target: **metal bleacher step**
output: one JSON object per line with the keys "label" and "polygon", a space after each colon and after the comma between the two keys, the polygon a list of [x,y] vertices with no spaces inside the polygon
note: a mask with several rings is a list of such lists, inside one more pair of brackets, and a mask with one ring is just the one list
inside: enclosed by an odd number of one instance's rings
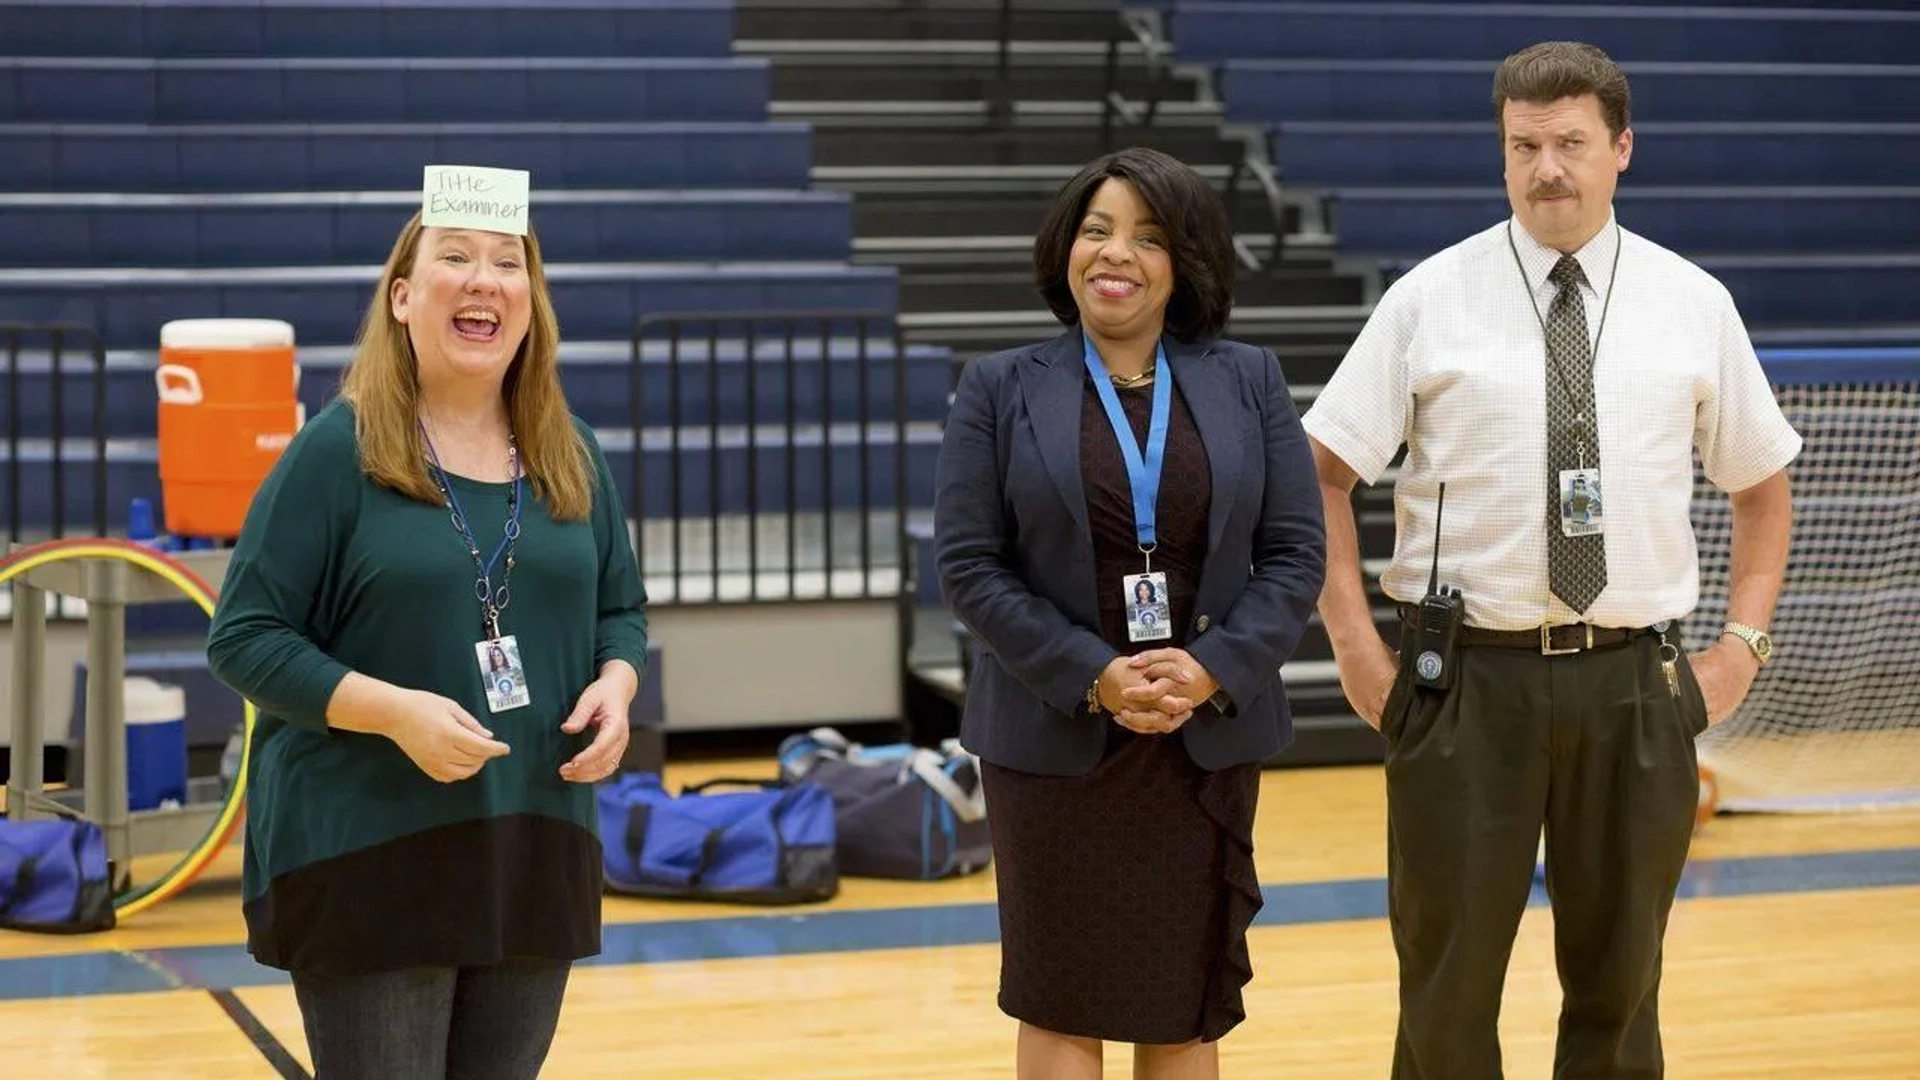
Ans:
{"label": "metal bleacher step", "polygon": [[[1003,33],[1001,0],[741,0],[735,6],[735,34],[742,40],[802,39],[941,40],[999,40]],[[1004,11],[1011,21],[1004,28],[1014,39],[1048,41],[1104,41],[1111,31],[1119,6],[1116,0],[1022,0]]]}
{"label": "metal bleacher step", "polygon": [[1154,72],[1144,47],[1136,40],[1114,42],[1111,53],[1108,41],[1012,40],[1004,50],[993,40],[894,40],[830,39],[826,40],[743,40],[736,43],[736,53],[773,60],[772,99],[784,102],[891,99],[948,100],[985,100],[1000,96],[1003,58],[1013,100],[1100,100],[1111,90],[1137,100],[1151,93],[1191,100],[1205,88],[1196,72],[1182,68]]}
{"label": "metal bleacher step", "polygon": [[1146,144],[1193,164],[1229,165],[1243,157],[1245,148],[1240,142],[1223,138],[1216,122],[1116,126],[1111,139],[1103,135],[1097,115],[1059,117],[1035,116],[1004,130],[982,116],[966,117],[964,123],[921,125],[914,116],[903,116],[897,123],[819,124],[814,132],[815,162],[824,165],[974,165],[996,162],[1019,166],[1052,164],[1063,160],[1086,162],[1115,147]]}
{"label": "metal bleacher step", "polygon": [[[1062,155],[1051,161],[1021,164],[985,163],[917,164],[874,163],[855,165],[815,165],[811,173],[814,185],[850,192],[863,197],[905,194],[964,194],[984,192],[1051,195],[1085,163]],[[1231,163],[1188,163],[1217,186],[1223,186],[1232,170]]]}
{"label": "metal bleacher step", "polygon": [[[905,124],[916,128],[977,127],[983,123],[1010,124],[1014,129],[1098,126],[1104,107],[1100,100],[1012,100],[1009,115],[1002,119],[993,117],[994,103],[988,99],[930,100],[890,98],[878,100],[836,100],[772,101],[768,112],[774,119],[805,122],[822,129],[858,126],[891,127]],[[1222,120],[1221,106],[1211,102],[1171,100],[1161,102],[1155,125],[1173,130],[1194,127],[1216,132]]]}

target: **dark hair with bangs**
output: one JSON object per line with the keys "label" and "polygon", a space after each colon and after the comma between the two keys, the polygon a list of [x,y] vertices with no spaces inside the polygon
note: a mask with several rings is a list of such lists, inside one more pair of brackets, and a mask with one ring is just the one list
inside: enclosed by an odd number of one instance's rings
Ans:
{"label": "dark hair with bangs", "polygon": [[1165,153],[1145,148],[1130,148],[1100,157],[1087,165],[1061,188],[1037,232],[1034,247],[1034,269],[1038,288],[1054,315],[1065,325],[1077,325],[1080,315],[1067,275],[1070,253],[1093,195],[1109,177],[1131,183],[1165,234],[1175,279],[1164,317],[1165,332],[1185,342],[1215,338],[1224,330],[1231,308],[1236,266],[1231,228],[1222,198],[1194,169]]}

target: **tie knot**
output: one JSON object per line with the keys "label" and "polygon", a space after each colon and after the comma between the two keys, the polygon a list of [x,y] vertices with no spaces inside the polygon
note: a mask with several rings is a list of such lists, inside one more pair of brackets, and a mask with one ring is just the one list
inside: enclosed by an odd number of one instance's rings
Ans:
{"label": "tie knot", "polygon": [[1549,281],[1563,288],[1583,283],[1586,279],[1581,265],[1573,255],[1563,255],[1549,274]]}

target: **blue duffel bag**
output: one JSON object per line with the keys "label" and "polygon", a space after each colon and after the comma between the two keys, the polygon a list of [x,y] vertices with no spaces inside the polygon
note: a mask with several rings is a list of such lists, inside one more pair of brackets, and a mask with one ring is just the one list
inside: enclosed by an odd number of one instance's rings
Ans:
{"label": "blue duffel bag", "polygon": [[110,865],[102,828],[90,821],[65,817],[44,820],[18,821],[0,819],[0,928],[45,933],[85,933],[113,929],[117,920],[112,898]]}
{"label": "blue duffel bag", "polygon": [[[667,792],[656,773],[621,773],[598,786],[598,814],[607,889],[636,896],[778,905],[826,901],[839,891],[834,810],[831,795],[815,785],[756,780],[717,779],[684,787],[677,796]],[[709,789],[743,785],[751,790],[717,792]]]}

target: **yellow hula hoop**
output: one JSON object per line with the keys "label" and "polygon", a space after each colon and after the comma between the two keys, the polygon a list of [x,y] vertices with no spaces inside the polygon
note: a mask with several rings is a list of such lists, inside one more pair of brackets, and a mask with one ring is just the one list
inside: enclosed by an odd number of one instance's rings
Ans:
{"label": "yellow hula hoop", "polygon": [[[50,541],[20,549],[0,559],[0,585],[47,564],[80,559],[110,559],[132,564],[169,582],[194,601],[209,618],[214,614],[217,592],[189,567],[163,553],[126,541],[104,538],[75,538]],[[117,918],[132,917],[175,895],[198,877],[231,839],[244,815],[248,767],[257,712],[252,702],[243,699],[244,723],[241,766],[220,812],[207,834],[153,885],[114,897]]]}

